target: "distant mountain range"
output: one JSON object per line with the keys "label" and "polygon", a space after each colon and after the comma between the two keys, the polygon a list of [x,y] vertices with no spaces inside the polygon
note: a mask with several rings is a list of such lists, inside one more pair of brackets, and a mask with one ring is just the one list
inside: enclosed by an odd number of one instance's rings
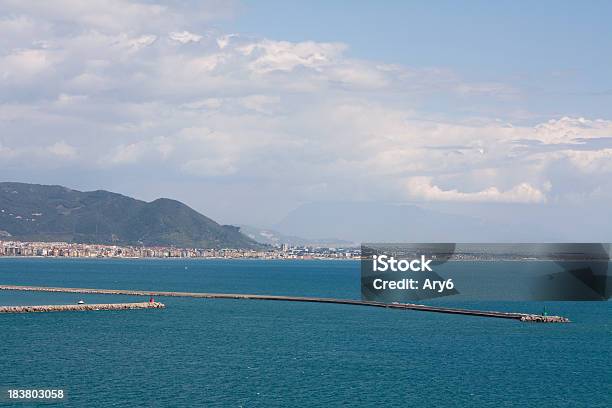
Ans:
{"label": "distant mountain range", "polygon": [[203,248],[260,248],[266,245],[278,245],[283,244],[311,246],[344,247],[363,242],[609,242],[609,229],[606,220],[610,219],[610,210],[604,206],[580,213],[580,228],[576,228],[576,222],[562,222],[558,220],[570,220],[568,211],[553,205],[529,205],[458,203],[420,205],[367,202],[324,202],[304,204],[287,214],[281,221],[267,229],[248,226],[237,227],[219,224],[178,201],[162,198],[147,202],[106,191],[79,192],[65,187],[6,182],[0,184],[0,240],[12,239],[26,241],[57,241],[91,243],[113,243],[119,245],[169,246]]}
{"label": "distant mountain range", "polygon": [[[286,214],[279,222],[269,225],[269,229],[259,231],[259,235],[271,235],[269,239],[289,242],[296,237],[303,242],[362,243],[384,242],[425,243],[431,242],[482,243],[515,243],[519,242],[548,243],[565,243],[569,242],[584,243],[611,242],[612,208],[604,198],[600,200],[578,201],[571,205],[555,203],[506,203],[444,202],[391,203],[372,201],[329,201],[305,203]],[[257,233],[245,227],[244,231],[263,242],[269,242],[257,237]],[[317,237],[335,237],[332,239],[321,240]],[[329,246],[342,246],[337,243]]]}
{"label": "distant mountain range", "polygon": [[149,202],[142,201],[119,194],[102,190],[87,192],[76,191],[62,186],[56,186],[3,182],[0,186],[0,239],[12,239],[28,241],[60,241],[84,243],[97,243],[125,245],[166,246],[208,248],[260,248],[261,244],[241,233],[238,227],[219,224],[178,201],[162,198]]}
{"label": "distant mountain range", "polygon": [[[545,211],[552,212],[550,207],[535,206],[511,207],[496,205],[484,205],[452,203],[434,208],[411,204],[397,204],[374,202],[317,202],[304,204],[289,213],[272,228],[282,234],[291,234],[309,239],[319,236],[329,236],[360,243],[365,242],[555,242],[570,239],[559,231],[549,226],[559,224],[559,217],[556,213],[557,222],[549,222],[547,226],[539,220],[552,217],[546,215]],[[521,217],[516,217],[514,223],[506,214],[517,214],[517,207],[522,208]],[[477,210],[471,212],[463,211],[472,207]]]}
{"label": "distant mountain range", "polygon": [[351,247],[359,245],[351,241],[333,238],[315,238],[311,239],[283,234],[272,229],[261,228],[245,225],[240,225],[241,232],[256,241],[265,244],[273,245],[277,246],[283,244],[294,246],[327,247]]}

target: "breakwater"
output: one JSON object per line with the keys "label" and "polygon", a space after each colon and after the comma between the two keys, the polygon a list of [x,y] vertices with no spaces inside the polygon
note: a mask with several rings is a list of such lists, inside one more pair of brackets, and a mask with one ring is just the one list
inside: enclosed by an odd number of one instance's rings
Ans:
{"label": "breakwater", "polygon": [[37,305],[15,306],[0,306],[0,313],[24,313],[47,312],[74,311],[88,311],[111,310],[154,309],[164,308],[166,306],[162,303],[156,302],[139,302],[137,303],[125,303],[103,304],[79,304],[57,305]]}
{"label": "breakwater", "polygon": [[464,315],[510,319],[526,322],[561,323],[570,322],[567,318],[559,316],[544,316],[532,314],[494,311],[487,311],[441,307],[416,304],[395,303],[391,304],[358,300],[312,297],[304,297],[269,295],[242,294],[186,292],[153,291],[122,289],[67,288],[61,287],[24,286],[14,285],[0,285],[0,290],[26,291],[94,294],[170,297],[184,297],[214,299],[234,299],[303,302],[339,304],[387,308]]}

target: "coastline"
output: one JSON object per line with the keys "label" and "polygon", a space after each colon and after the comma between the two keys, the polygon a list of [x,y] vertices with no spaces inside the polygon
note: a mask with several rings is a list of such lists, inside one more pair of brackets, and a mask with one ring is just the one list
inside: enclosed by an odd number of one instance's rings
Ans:
{"label": "coastline", "polygon": [[[60,260],[179,260],[183,261],[212,260],[242,261],[251,260],[263,260],[270,261],[274,260],[281,261],[339,261],[350,262],[348,261],[360,262],[365,259],[353,258],[315,257],[296,258],[286,257],[271,258],[263,257],[126,257],[116,256],[94,257],[50,256],[22,255],[1,255],[0,259],[37,259]],[[498,258],[494,259],[451,259],[444,262],[471,262],[475,263],[486,262],[585,262],[587,261],[592,262],[596,261],[601,262],[611,262],[611,260],[583,259],[572,259],[568,260],[562,259],[527,259],[505,258]]]}

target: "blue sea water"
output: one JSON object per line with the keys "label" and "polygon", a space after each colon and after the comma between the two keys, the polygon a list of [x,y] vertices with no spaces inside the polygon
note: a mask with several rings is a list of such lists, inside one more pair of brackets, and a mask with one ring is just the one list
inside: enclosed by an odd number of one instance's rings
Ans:
{"label": "blue sea water", "polygon": [[[612,308],[610,302],[545,302],[548,311],[569,317],[573,322],[566,325],[525,324],[518,321],[328,304],[175,298],[160,298],[168,307],[162,310],[108,311],[0,315],[0,390],[11,388],[63,388],[68,396],[60,405],[73,407],[138,406],[150,407],[231,406],[238,407],[303,406],[490,407],[612,407]],[[0,283],[25,285],[275,294],[359,298],[359,263],[344,261],[143,260],[80,260],[0,258]],[[0,291],[0,304],[71,304],[82,298],[87,302],[142,301],[142,297]],[[473,302],[459,306],[510,311],[541,312],[543,304],[530,302]]]}

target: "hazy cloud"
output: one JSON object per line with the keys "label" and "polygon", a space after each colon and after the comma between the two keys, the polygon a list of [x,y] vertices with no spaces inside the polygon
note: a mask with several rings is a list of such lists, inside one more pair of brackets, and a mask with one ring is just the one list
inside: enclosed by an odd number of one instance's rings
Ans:
{"label": "hazy cloud", "polygon": [[75,157],[77,152],[75,148],[63,141],[60,141],[55,143],[48,148],[48,152],[54,155],[67,159]]}
{"label": "hazy cloud", "polygon": [[134,186],[153,185],[155,177],[165,180],[166,185],[220,181],[216,193],[237,196],[246,189],[266,192],[258,204],[265,208],[268,201],[280,196],[290,203],[328,199],[370,199],[373,190],[379,199],[476,202],[545,203],[595,191],[609,191],[612,149],[586,142],[612,136],[612,122],[607,118],[548,117],[543,120],[515,121],[501,110],[466,113],[460,109],[466,103],[493,106],[500,101],[511,104],[522,92],[504,83],[470,81],[445,68],[404,66],[351,58],[347,43],[306,41],[296,42],[220,32],[202,22],[233,12],[232,3],[206,2],[155,4],[148,2],[63,0],[58,2],[0,1],[0,69],[0,171],[28,155],[30,167],[47,166],[48,159],[36,151],[68,159],[56,164],[97,176],[129,167],[132,174],[147,174],[132,181]]}

